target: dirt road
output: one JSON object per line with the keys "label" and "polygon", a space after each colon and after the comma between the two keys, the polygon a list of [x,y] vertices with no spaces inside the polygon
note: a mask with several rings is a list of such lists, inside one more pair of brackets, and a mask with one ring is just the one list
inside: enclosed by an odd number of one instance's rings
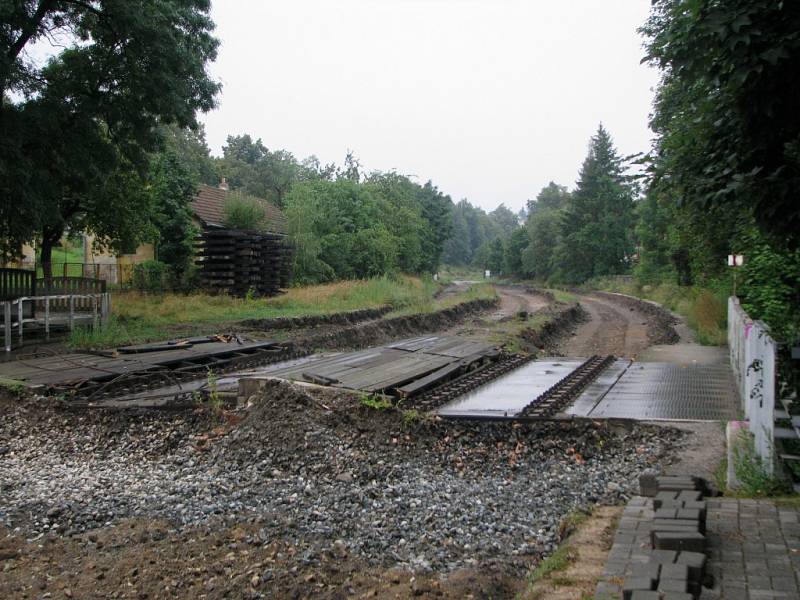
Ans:
{"label": "dirt road", "polygon": [[492,314],[490,318],[497,321],[507,318],[512,318],[522,312],[530,314],[548,305],[548,299],[544,296],[534,292],[529,288],[510,286],[496,286],[495,288],[500,298],[500,305],[497,311]]}
{"label": "dirt road", "polygon": [[648,334],[648,316],[632,308],[627,307],[609,298],[593,294],[584,294],[579,297],[580,304],[589,315],[589,319],[580,324],[572,336],[563,341],[558,348],[563,355],[577,357],[598,354],[612,354],[619,357],[636,358],[639,353],[650,345]]}

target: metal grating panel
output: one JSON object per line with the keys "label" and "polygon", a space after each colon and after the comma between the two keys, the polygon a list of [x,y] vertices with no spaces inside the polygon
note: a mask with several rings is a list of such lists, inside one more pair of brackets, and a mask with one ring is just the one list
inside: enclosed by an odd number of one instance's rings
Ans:
{"label": "metal grating panel", "polygon": [[736,396],[730,369],[724,366],[708,365],[679,365],[668,363],[635,363],[622,376],[616,384],[587,416],[591,418],[612,418],[638,420],[732,420],[737,418]]}

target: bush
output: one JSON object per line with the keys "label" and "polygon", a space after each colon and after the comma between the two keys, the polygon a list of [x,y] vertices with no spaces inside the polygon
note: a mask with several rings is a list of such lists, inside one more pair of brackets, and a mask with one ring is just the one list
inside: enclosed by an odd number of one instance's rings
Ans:
{"label": "bush", "polygon": [[255,198],[238,192],[232,192],[226,200],[223,208],[224,212],[224,225],[231,229],[254,231],[260,231],[264,230],[265,212],[262,202]]}
{"label": "bush", "polygon": [[134,265],[132,280],[133,287],[139,291],[154,292],[159,292],[164,290],[167,285],[167,281],[170,271],[169,266],[162,262],[154,260],[150,260]]}
{"label": "bush", "polygon": [[749,432],[742,432],[738,445],[734,447],[733,455],[734,469],[739,486],[737,490],[740,494],[751,497],[778,496],[787,494],[791,492],[791,484],[787,478],[778,473],[770,475],[765,461],[756,453],[753,435]]}

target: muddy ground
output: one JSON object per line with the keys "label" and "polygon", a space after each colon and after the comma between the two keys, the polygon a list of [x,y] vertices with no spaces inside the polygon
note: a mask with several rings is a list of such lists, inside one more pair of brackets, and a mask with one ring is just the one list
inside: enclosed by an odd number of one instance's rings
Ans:
{"label": "muddy ground", "polygon": [[[619,504],[631,491],[642,468],[667,468],[685,434],[646,425],[624,427],[595,423],[561,425],[451,424],[396,410],[367,408],[356,394],[301,390],[283,383],[235,413],[208,409],[191,413],[77,413],[6,399],[0,409],[0,598],[330,598],[375,597],[511,598],[525,589],[525,574],[560,542],[562,519],[572,511],[596,504]],[[565,353],[635,355],[653,342],[646,313],[602,297],[580,298],[589,318],[580,324],[576,318],[546,341]],[[496,341],[518,335],[537,311],[548,310],[551,299],[523,288],[500,289],[500,305],[431,325],[444,325],[447,332]],[[358,334],[354,341],[367,344],[369,335]]]}

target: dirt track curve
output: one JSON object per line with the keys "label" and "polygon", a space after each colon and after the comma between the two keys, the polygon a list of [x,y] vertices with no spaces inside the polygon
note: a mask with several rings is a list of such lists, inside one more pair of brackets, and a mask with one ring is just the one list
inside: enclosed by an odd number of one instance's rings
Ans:
{"label": "dirt track curve", "polygon": [[574,333],[560,344],[559,351],[566,356],[589,356],[595,354],[612,354],[619,357],[635,358],[639,353],[650,345],[648,334],[648,317],[635,309],[624,306],[607,297],[602,297],[595,294],[583,294],[578,300],[590,318],[579,325]]}

